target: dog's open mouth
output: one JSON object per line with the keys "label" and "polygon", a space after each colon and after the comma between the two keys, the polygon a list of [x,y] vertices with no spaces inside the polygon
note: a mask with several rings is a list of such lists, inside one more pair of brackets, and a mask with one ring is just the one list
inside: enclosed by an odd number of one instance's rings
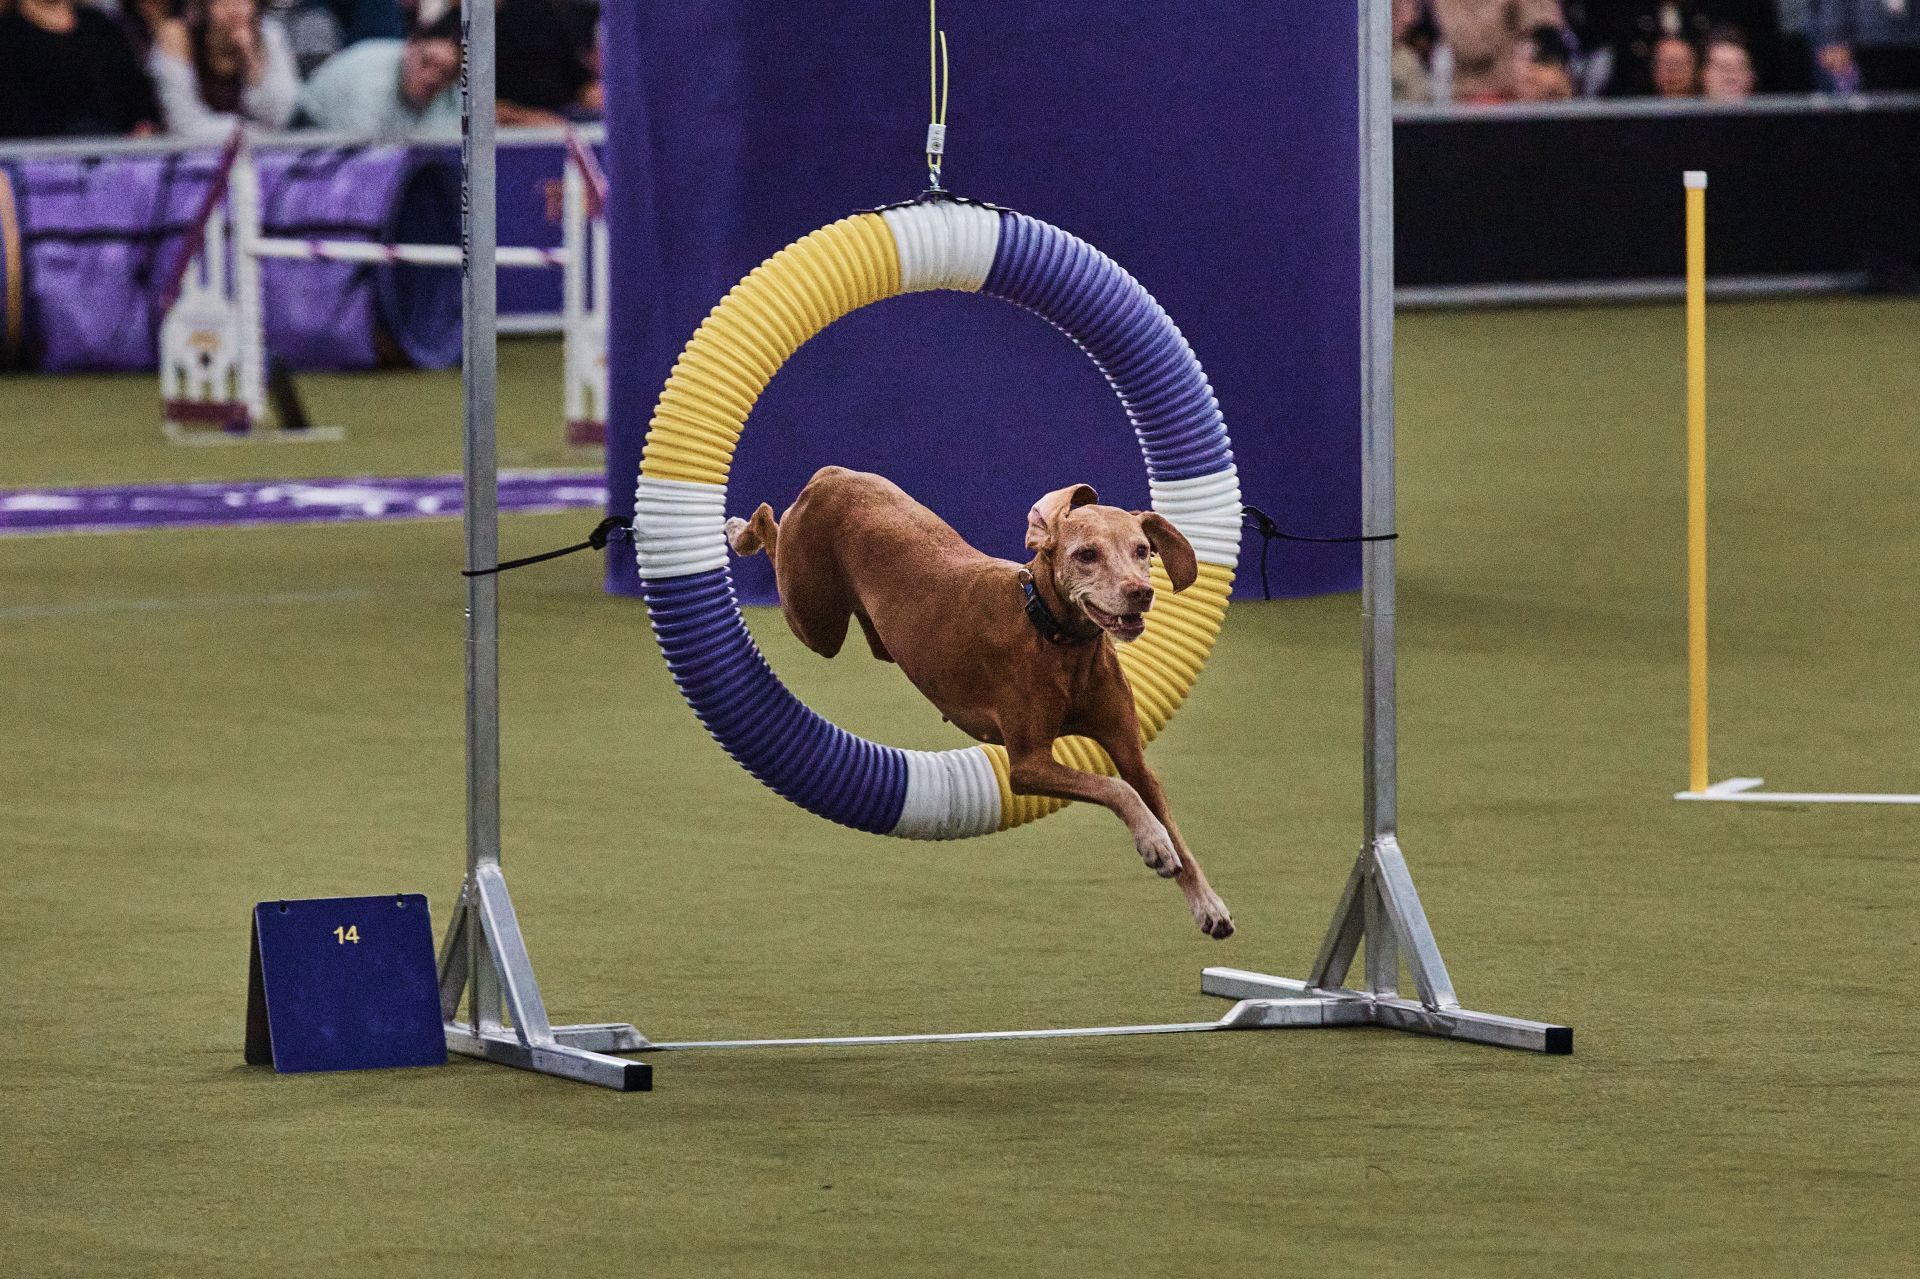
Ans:
{"label": "dog's open mouth", "polygon": [[1140,612],[1117,614],[1108,613],[1082,600],[1082,606],[1089,618],[1112,637],[1122,642],[1130,642],[1140,637],[1145,630],[1144,615]]}

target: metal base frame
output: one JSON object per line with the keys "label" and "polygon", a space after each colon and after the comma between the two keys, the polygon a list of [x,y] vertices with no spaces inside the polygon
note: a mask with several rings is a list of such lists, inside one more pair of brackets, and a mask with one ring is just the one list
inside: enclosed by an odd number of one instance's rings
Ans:
{"label": "metal base frame", "polygon": [[[439,964],[441,1009],[450,1051],[537,1072],[556,1075],[621,1091],[644,1091],[651,1088],[651,1066],[606,1054],[643,1048],[646,1042],[629,1023],[601,1023],[554,1026],[550,1023],[500,866],[485,863],[469,873],[443,940]],[[458,1020],[463,993],[469,1004],[468,1020]]]}
{"label": "metal base frame", "polygon": [[[1557,1055],[1572,1053],[1573,1033],[1570,1027],[1461,1008],[1396,837],[1384,834],[1363,851],[1356,861],[1308,978],[1304,981],[1227,968],[1208,968],[1202,974],[1202,989],[1207,994],[1266,1004],[1264,1025],[1369,1025]],[[1344,983],[1364,943],[1364,987],[1355,990]],[[1401,998],[1397,984],[1403,960],[1415,983],[1417,1000]]]}
{"label": "metal base frame", "polygon": [[1765,780],[1761,778],[1737,777],[1715,783],[1700,791],[1675,792],[1674,799],[1687,801],[1765,802],[1797,804],[1920,804],[1920,794],[1843,792],[1766,792],[1759,789]]}
{"label": "metal base frame", "polygon": [[[1224,1015],[1212,1021],[994,1031],[659,1042],[642,1039],[630,1052],[791,1047],[809,1048],[1190,1033],[1236,1030],[1373,1026],[1551,1054],[1572,1053],[1571,1027],[1461,1009],[1396,839],[1384,837],[1364,851],[1356,862],[1308,980],[1303,981],[1231,968],[1206,968],[1201,975],[1202,992],[1237,1001]],[[1348,988],[1344,983],[1365,942],[1365,988]],[[1403,958],[1414,979],[1419,999],[1401,998],[1397,986]]]}
{"label": "metal base frame", "polygon": [[[1202,993],[1237,1001],[1220,1017],[1210,1021],[1060,1028],[719,1040],[651,1041],[629,1023],[550,1024],[500,867],[482,864],[466,880],[444,939],[440,960],[441,1001],[449,1051],[622,1091],[650,1090],[652,1066],[609,1054],[711,1049],[818,1048],[1127,1036],[1236,1030],[1373,1026],[1550,1054],[1572,1053],[1571,1027],[1464,1009],[1460,1005],[1396,839],[1378,839],[1357,859],[1307,981],[1224,967],[1206,968],[1201,975]],[[1397,985],[1403,960],[1413,977],[1418,999],[1402,998]],[[1361,989],[1344,984],[1364,946],[1365,979]],[[463,995],[471,1006],[467,1020],[458,1018]]]}

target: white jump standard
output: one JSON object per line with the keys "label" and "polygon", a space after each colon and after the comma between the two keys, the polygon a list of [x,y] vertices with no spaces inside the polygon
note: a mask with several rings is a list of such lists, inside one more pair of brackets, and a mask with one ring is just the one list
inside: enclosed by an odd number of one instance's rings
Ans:
{"label": "white jump standard", "polygon": [[[249,439],[331,441],[343,438],[343,430],[282,423],[269,431],[269,397],[260,260],[462,267],[462,246],[267,237],[262,233],[260,175],[243,129],[236,129],[223,154],[159,332],[164,430],[177,443],[234,443]],[[603,443],[606,396],[605,354],[607,273],[604,180],[589,148],[570,136],[562,183],[563,243],[560,248],[513,247],[496,250],[496,266],[517,269],[558,269],[563,272],[564,408],[568,443],[586,445]]]}
{"label": "white jump standard", "polygon": [[1770,792],[1762,790],[1763,778],[1737,777],[1710,784],[1709,759],[1707,512],[1706,287],[1706,200],[1708,173],[1688,170],[1683,175],[1686,253],[1687,489],[1689,787],[1673,796],[1683,801],[1802,804],[1920,804],[1920,793]]}

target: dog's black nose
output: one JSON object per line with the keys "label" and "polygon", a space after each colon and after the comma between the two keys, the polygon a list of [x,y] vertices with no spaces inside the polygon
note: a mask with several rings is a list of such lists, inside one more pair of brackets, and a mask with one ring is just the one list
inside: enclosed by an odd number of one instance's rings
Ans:
{"label": "dog's black nose", "polygon": [[1151,604],[1154,597],[1154,590],[1151,585],[1142,584],[1129,587],[1125,592],[1127,601],[1136,611],[1144,608]]}

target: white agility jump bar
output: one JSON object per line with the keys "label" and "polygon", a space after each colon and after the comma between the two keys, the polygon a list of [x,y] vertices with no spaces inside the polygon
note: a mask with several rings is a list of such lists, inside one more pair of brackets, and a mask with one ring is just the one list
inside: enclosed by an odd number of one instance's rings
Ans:
{"label": "white agility jump bar", "polygon": [[[461,266],[461,248],[457,245],[407,244],[379,244],[351,241],[303,240],[278,238],[261,238],[253,241],[251,251],[255,256],[293,260],[316,260],[383,264],[400,263],[457,268]],[[511,268],[546,268],[566,265],[569,257],[565,250],[524,247],[502,247],[496,250],[496,266]]]}
{"label": "white agility jump bar", "polygon": [[1708,762],[1707,500],[1706,313],[1706,197],[1709,176],[1701,170],[1684,173],[1686,264],[1687,533],[1689,710],[1689,789],[1674,794],[1676,800],[1808,804],[1920,804],[1920,795],[1847,792],[1761,792],[1762,778],[1741,777],[1710,784]]}

